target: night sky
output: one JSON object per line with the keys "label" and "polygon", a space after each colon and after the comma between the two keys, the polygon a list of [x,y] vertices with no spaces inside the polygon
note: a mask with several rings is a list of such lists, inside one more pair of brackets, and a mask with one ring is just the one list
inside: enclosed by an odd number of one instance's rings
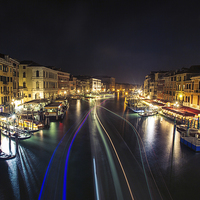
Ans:
{"label": "night sky", "polygon": [[84,0],[80,1],[48,0],[49,1],[23,0],[0,1],[0,53],[10,55],[10,57],[20,60],[31,60],[45,66],[54,66],[74,75],[108,75],[116,78],[116,82],[123,82],[135,84],[142,84],[146,75],[153,71],[179,69],[200,63],[200,14],[198,1],[139,1],[135,0],[129,1],[88,1]]}

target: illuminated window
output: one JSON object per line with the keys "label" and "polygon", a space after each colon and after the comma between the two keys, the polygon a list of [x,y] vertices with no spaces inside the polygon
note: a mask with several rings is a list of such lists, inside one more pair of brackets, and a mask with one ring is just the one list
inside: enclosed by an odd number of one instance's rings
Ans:
{"label": "illuminated window", "polygon": [[26,82],[23,82],[23,88],[26,88]]}
{"label": "illuminated window", "polygon": [[39,89],[39,82],[37,80],[36,85],[36,89]]}

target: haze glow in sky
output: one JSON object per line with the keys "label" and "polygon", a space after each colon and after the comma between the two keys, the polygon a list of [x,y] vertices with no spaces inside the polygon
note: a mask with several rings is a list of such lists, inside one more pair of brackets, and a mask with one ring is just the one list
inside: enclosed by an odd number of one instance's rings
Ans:
{"label": "haze glow in sky", "polygon": [[2,2],[0,8],[1,25],[0,38],[0,53],[7,54],[11,57],[20,60],[31,60],[45,66],[54,66],[62,69],[74,75],[108,75],[116,78],[116,82],[137,83],[142,84],[146,75],[153,71],[179,69],[200,63],[200,20],[199,3],[196,1],[169,1],[165,2],[159,1],[134,1],[130,4],[125,1],[82,1],[62,1],[50,0],[46,1],[26,0],[11,0]]}

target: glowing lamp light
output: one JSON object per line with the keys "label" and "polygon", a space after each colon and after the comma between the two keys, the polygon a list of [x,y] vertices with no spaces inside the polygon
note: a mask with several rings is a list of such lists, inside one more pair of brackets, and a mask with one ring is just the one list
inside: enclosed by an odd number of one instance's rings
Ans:
{"label": "glowing lamp light", "polygon": [[15,119],[16,117],[16,115],[14,113],[11,117],[13,118],[11,119]]}

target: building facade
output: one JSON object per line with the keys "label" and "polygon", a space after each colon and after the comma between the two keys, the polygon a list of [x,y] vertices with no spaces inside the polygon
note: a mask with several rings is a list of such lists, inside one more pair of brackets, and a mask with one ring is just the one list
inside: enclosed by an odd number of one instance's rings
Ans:
{"label": "building facade", "polygon": [[100,93],[101,91],[101,80],[96,78],[90,78],[90,91],[93,93]]}
{"label": "building facade", "polygon": [[19,72],[18,70],[19,66],[19,62],[16,60],[9,57],[9,55],[0,54],[0,85],[1,89],[0,96],[0,104],[7,105],[11,103],[15,98],[19,98],[20,97],[19,90]]}
{"label": "building facade", "polygon": [[32,61],[21,61],[19,67],[19,82],[20,88],[24,89],[23,90],[23,93],[24,101],[29,101],[35,99],[40,99],[45,98],[50,99],[54,99],[57,97],[58,91],[58,71],[52,69],[38,64]]}
{"label": "building facade", "polygon": [[76,94],[76,86],[77,78],[71,75],[70,77],[69,84],[69,94],[72,95]]}
{"label": "building facade", "polygon": [[70,74],[66,72],[60,71],[58,71],[58,95],[61,96],[66,96],[70,94],[69,88],[70,86],[69,87]]}
{"label": "building facade", "polygon": [[102,92],[115,92],[115,79],[114,77],[104,76],[95,76],[94,78],[100,79],[103,87],[102,88]]}
{"label": "building facade", "polygon": [[[156,89],[155,84],[157,81],[157,99],[160,99],[168,101],[172,103],[178,102],[181,105],[190,107],[200,109],[200,66],[196,65],[198,66],[192,66],[189,68],[183,68],[180,70],[166,72],[162,75],[164,76],[158,76],[156,79],[156,72],[155,75],[155,80],[154,80],[148,75],[145,77],[144,86],[146,94],[151,94],[150,90],[154,88],[154,92]],[[151,85],[152,79],[155,82]]]}

